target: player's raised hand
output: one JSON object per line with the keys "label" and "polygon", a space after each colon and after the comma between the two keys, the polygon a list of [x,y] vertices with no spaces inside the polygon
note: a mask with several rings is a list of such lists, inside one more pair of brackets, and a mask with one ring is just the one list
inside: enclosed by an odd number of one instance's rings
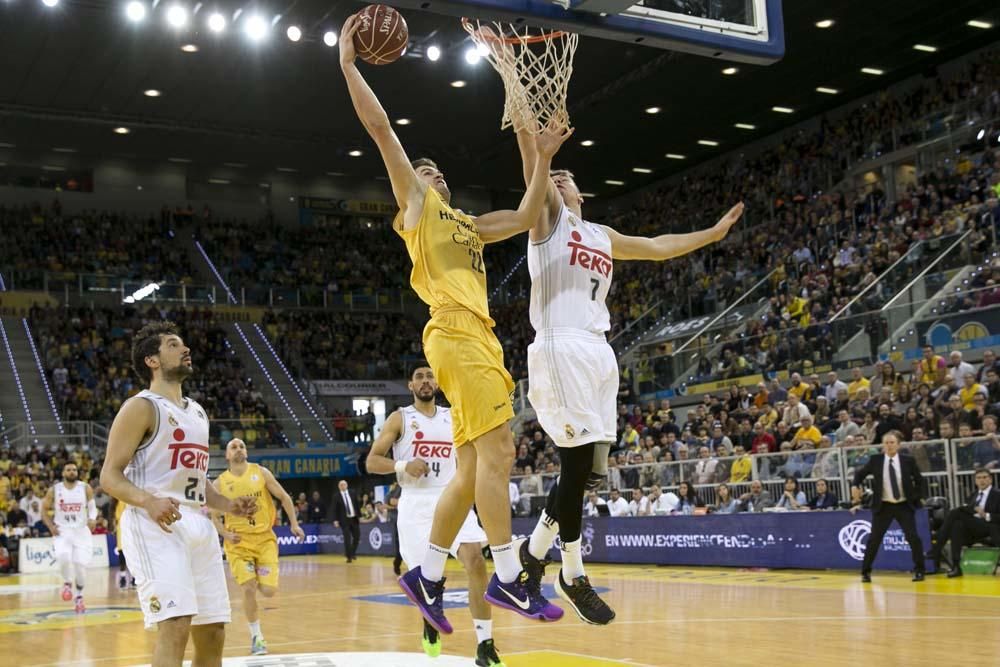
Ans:
{"label": "player's raised hand", "polygon": [[406,473],[417,478],[425,476],[429,472],[429,468],[426,462],[421,459],[415,459],[407,462],[405,469]]}
{"label": "player's raised hand", "polygon": [[352,14],[345,22],[338,42],[340,51],[340,62],[342,66],[353,63],[356,58],[356,50],[353,38],[359,27],[357,14]]}
{"label": "player's raised hand", "polygon": [[168,526],[181,519],[180,505],[178,501],[172,498],[158,497],[153,496],[147,501],[143,507],[151,519],[158,524],[161,529],[169,533],[173,531]]}
{"label": "player's raised hand", "polygon": [[251,496],[242,496],[233,500],[231,514],[242,517],[252,517],[257,511],[257,499]]}
{"label": "player's raised hand", "polygon": [[536,149],[540,156],[551,157],[555,155],[563,144],[574,133],[574,128],[567,127],[565,123],[553,118],[541,132],[535,138]]}
{"label": "player's raised hand", "polygon": [[713,228],[715,241],[720,241],[727,235],[733,225],[739,221],[744,211],[744,204],[739,202],[730,209],[716,224]]}
{"label": "player's raised hand", "polygon": [[303,542],[305,538],[305,534],[303,530],[300,525],[297,523],[291,526],[290,531],[297,539],[299,542]]}

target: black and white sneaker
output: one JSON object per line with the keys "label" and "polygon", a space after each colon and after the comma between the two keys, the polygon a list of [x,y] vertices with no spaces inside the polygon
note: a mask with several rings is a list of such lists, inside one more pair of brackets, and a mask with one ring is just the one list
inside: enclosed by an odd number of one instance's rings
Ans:
{"label": "black and white sneaker", "polygon": [[519,550],[519,558],[523,569],[527,576],[527,585],[532,591],[536,592],[540,591],[541,586],[545,573],[546,566],[552,562],[548,557],[542,560],[536,558],[529,552],[529,539],[522,540]]}
{"label": "black and white sneaker", "polygon": [[506,667],[499,656],[495,647],[493,639],[487,639],[477,645],[477,656],[475,664],[479,667]]}
{"label": "black and white sneaker", "polygon": [[570,585],[564,581],[561,569],[556,578],[554,587],[558,596],[565,600],[584,622],[595,625],[606,625],[611,623],[616,616],[614,611],[596,594],[587,576],[575,577]]}

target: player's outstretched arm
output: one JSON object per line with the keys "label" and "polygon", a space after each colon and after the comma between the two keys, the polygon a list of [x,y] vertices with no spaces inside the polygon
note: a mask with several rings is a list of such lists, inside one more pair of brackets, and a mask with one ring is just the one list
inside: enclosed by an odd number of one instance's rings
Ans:
{"label": "player's outstretched arm", "polygon": [[263,473],[266,488],[271,495],[278,499],[285,513],[289,520],[291,533],[301,540],[304,539],[305,535],[298,521],[296,510],[293,500],[287,492],[268,469],[261,466],[260,468]]}
{"label": "player's outstretched arm", "polygon": [[398,206],[403,211],[411,204],[420,205],[424,191],[396,134],[392,128],[388,116],[374,93],[361,74],[356,65],[356,52],[353,39],[359,27],[358,19],[356,14],[348,18],[343,27],[339,42],[341,66],[352,102],[359,119],[378,147],[386,167]]}
{"label": "player's outstretched arm", "polygon": [[397,409],[387,418],[379,435],[375,440],[366,459],[366,466],[370,474],[391,474],[399,471],[396,466],[415,477],[421,477],[429,471],[426,462],[420,459],[415,459],[408,462],[396,462],[387,456],[391,447],[402,435],[403,426],[401,414]]}
{"label": "player's outstretched arm", "polygon": [[147,399],[137,398],[125,402],[111,426],[105,458],[100,477],[100,482],[105,491],[113,497],[134,507],[141,507],[165,532],[172,532],[167,526],[180,518],[179,504],[175,499],[157,497],[135,486],[124,476],[124,471],[144,438],[155,429],[155,408]]}
{"label": "player's outstretched arm", "polygon": [[[537,220],[530,230],[532,238],[538,240],[548,237],[559,214],[562,203],[561,195],[550,178],[547,184],[543,214]],[[537,133],[528,128],[524,128],[516,132],[519,150],[521,156],[524,179],[526,187],[530,185],[538,158],[535,137]]]}
{"label": "player's outstretched arm", "polygon": [[238,516],[248,517],[253,515],[257,510],[257,500],[251,496],[244,496],[233,499],[228,498],[220,493],[213,483],[207,483],[205,489],[205,503],[209,509]]}
{"label": "player's outstretched arm", "polygon": [[607,226],[603,227],[608,233],[612,243],[612,255],[614,259],[627,260],[649,260],[660,261],[682,256],[707,245],[720,241],[727,235],[730,229],[742,216],[744,206],[742,202],[734,206],[712,228],[686,234],[666,234],[651,238],[629,236],[621,234]]}
{"label": "player's outstretched arm", "polygon": [[574,133],[572,128],[562,128],[552,124],[534,138],[537,155],[531,181],[517,211],[506,210],[496,211],[479,216],[476,220],[480,235],[484,243],[492,243],[504,240],[532,228],[542,215],[545,204],[546,191],[551,182],[549,176],[552,159],[561,146]]}

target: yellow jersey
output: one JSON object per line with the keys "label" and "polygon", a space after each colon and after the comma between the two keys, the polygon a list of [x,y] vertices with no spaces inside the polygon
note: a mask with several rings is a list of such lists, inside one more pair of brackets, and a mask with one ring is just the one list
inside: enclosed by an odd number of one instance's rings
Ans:
{"label": "yellow jersey", "polygon": [[986,388],[982,385],[975,382],[971,387],[962,387],[959,392],[963,407],[966,410],[971,410],[975,408],[975,397],[977,394],[988,395]]}
{"label": "yellow jersey", "polygon": [[439,309],[460,308],[470,311],[492,328],[496,324],[490,317],[487,298],[486,275],[482,254],[483,244],[475,221],[469,216],[450,207],[435,189],[427,187],[420,219],[416,228],[408,230],[403,229],[403,212],[399,213],[394,222],[394,228],[404,241],[413,265],[410,280],[412,288],[429,307],[432,318]]}
{"label": "yellow jersey", "polygon": [[224,517],[225,526],[232,531],[242,534],[266,533],[272,530],[276,514],[274,503],[266,486],[264,475],[259,465],[255,463],[248,463],[247,468],[242,475],[238,476],[227,470],[218,477],[217,487],[222,495],[228,498],[233,499],[244,496],[252,496],[258,499],[258,508],[253,517],[238,517],[227,514]]}

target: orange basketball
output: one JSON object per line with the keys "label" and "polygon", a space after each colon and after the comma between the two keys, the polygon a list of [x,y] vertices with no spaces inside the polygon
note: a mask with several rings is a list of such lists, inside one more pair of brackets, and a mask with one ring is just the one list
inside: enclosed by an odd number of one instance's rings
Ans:
{"label": "orange basketball", "polygon": [[354,41],[358,56],[369,64],[380,65],[392,63],[402,56],[408,45],[408,28],[405,20],[397,10],[386,5],[376,4],[365,7],[358,15],[359,27],[354,36]]}

